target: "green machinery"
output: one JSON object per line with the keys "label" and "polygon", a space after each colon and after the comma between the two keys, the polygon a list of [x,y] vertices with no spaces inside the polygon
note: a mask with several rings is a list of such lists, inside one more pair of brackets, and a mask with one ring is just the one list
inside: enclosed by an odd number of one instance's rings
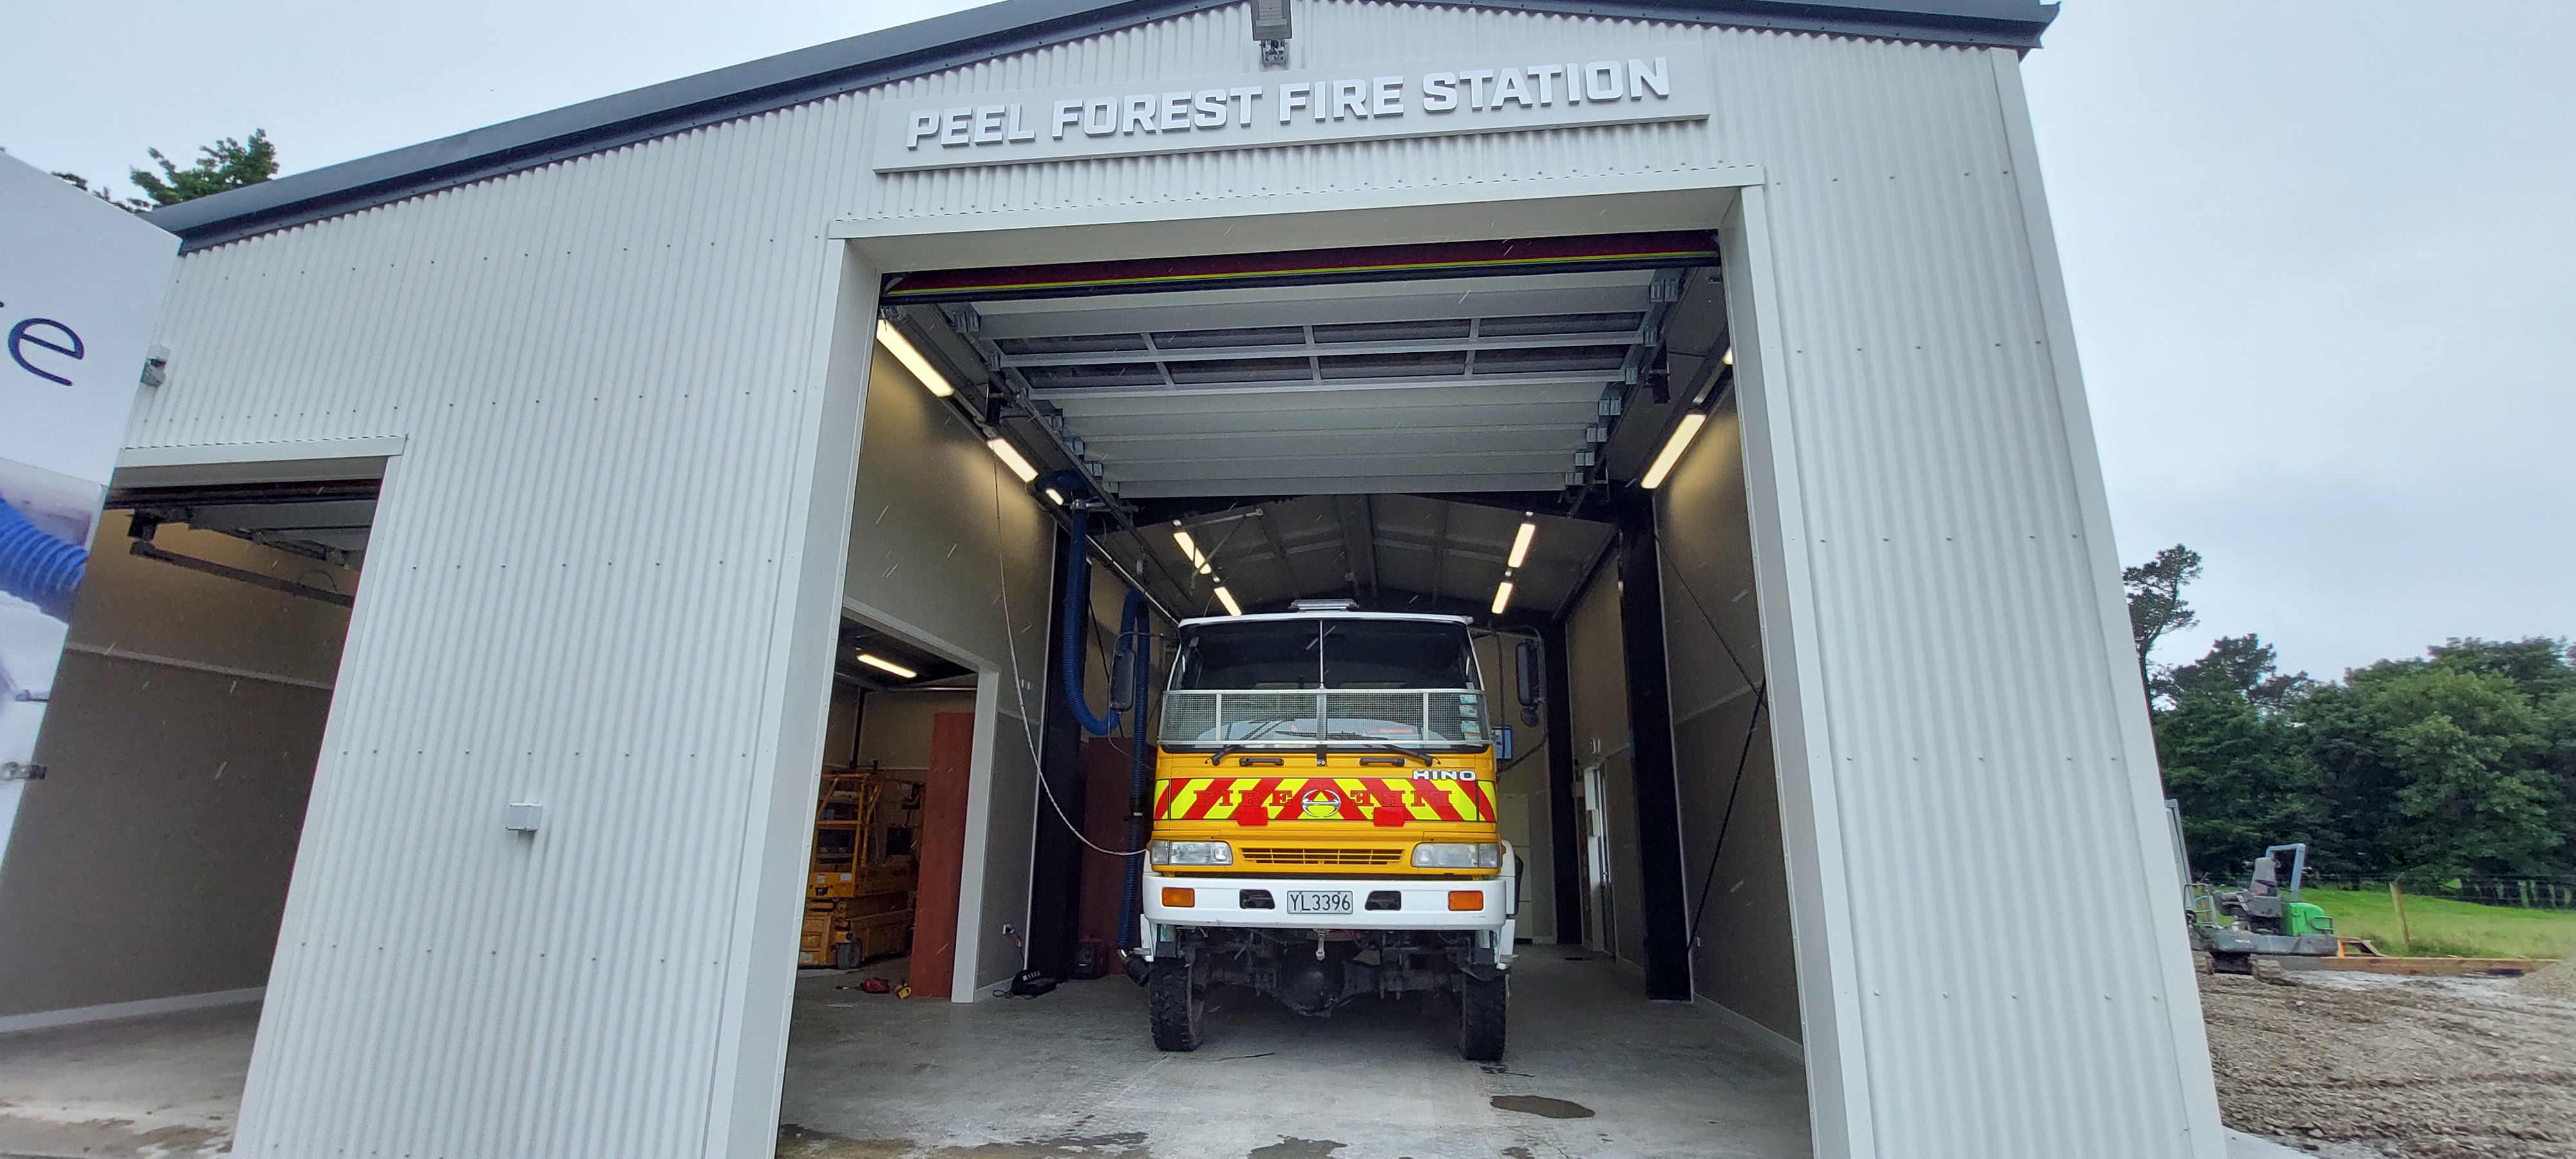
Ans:
{"label": "green machinery", "polygon": [[[2192,946],[2209,954],[2214,972],[2252,974],[2256,956],[2334,957],[2342,952],[2331,917],[2317,905],[2300,900],[2309,849],[2305,843],[2270,846],[2254,863],[2250,880],[2243,890],[2210,890],[2193,900]],[[2284,881],[2284,854],[2288,856]]]}

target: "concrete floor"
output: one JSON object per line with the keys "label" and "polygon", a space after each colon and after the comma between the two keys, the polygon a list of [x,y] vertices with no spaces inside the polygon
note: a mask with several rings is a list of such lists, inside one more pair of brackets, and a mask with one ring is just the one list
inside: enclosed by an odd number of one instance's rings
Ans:
{"label": "concrete floor", "polygon": [[248,1004],[129,1020],[0,1035],[0,1156],[129,1156],[154,1158],[221,1155],[228,1150],[257,1024],[259,1005]]}
{"label": "concrete floor", "polygon": [[[1397,1159],[1703,1156],[1787,1159],[1809,1155],[1800,1068],[1729,1029],[1705,1008],[1645,1003],[1635,968],[1556,947],[1529,947],[1515,972],[1510,1047],[1505,1064],[1479,1066],[1456,1057],[1454,1013],[1443,1003],[1359,1003],[1328,1019],[1303,1019],[1251,994],[1224,990],[1211,1002],[1208,1043],[1193,1055],[1161,1055],[1147,1041],[1142,990],[1122,978],[1067,984],[1046,997],[961,1004],[865,994],[855,987],[864,976],[904,977],[900,960],[847,973],[806,971],[799,978],[778,1153],[784,1159],[1202,1159]],[[214,1156],[228,1150],[259,1008],[240,1007],[0,1036],[0,1156]]]}
{"label": "concrete floor", "polygon": [[1007,1159],[1086,1155],[1125,1159],[1399,1159],[1696,1156],[1784,1159],[1809,1155],[1801,1068],[1725,1026],[1708,1008],[1647,1003],[1635,968],[1551,946],[1528,948],[1516,966],[1506,1063],[1479,1066],[1456,1056],[1454,1008],[1444,1003],[1358,1003],[1327,1019],[1304,1019],[1246,991],[1222,991],[1211,1000],[1207,1043],[1191,1055],[1157,1053],[1147,1040],[1143,990],[1122,978],[1067,984],[1046,997],[957,1005],[899,1001],[849,990],[857,976],[807,976],[799,988],[782,1117],[781,1159]]}

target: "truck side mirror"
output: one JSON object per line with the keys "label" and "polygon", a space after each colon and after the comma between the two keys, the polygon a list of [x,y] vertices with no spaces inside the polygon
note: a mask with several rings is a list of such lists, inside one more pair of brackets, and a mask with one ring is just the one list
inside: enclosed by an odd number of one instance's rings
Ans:
{"label": "truck side mirror", "polygon": [[1517,701],[1524,725],[1535,727],[1538,723],[1538,707],[1544,703],[1546,694],[1544,678],[1540,667],[1543,660],[1541,644],[1536,640],[1525,639],[1518,641],[1515,660]]}
{"label": "truck side mirror", "polygon": [[1112,655],[1109,667],[1109,707],[1112,712],[1126,712],[1134,707],[1134,678],[1137,657],[1133,647],[1117,649]]}

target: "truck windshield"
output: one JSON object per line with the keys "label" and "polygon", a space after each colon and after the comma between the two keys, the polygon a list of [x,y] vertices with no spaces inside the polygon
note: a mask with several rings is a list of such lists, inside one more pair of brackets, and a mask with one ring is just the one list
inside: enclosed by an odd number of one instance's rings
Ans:
{"label": "truck windshield", "polygon": [[1192,691],[1332,689],[1343,690],[1477,689],[1469,635],[1464,624],[1432,621],[1320,619],[1209,624],[1184,629],[1171,688]]}
{"label": "truck windshield", "polygon": [[1467,626],[1451,621],[1348,618],[1249,620],[1184,627],[1164,712],[1162,742],[1168,745],[1326,746],[1338,744],[1482,747],[1486,742],[1477,667]]}

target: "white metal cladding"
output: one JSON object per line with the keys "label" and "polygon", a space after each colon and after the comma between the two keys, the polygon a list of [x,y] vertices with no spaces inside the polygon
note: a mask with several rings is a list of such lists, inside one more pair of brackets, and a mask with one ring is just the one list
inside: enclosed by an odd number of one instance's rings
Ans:
{"label": "white metal cladding", "polygon": [[[888,174],[864,190],[850,217],[871,219],[936,218],[1180,202],[1238,202],[1262,212],[1294,210],[1294,201],[1360,191],[1457,187],[1461,197],[1482,196],[1467,187],[1501,184],[1554,183],[1649,173],[1673,174],[1747,163],[1737,137],[1696,121],[1473,136],[1372,141],[1195,155],[1104,158],[1042,164]],[[1655,43],[1683,52],[1750,33],[1634,20],[1346,0],[1310,0],[1297,8],[1298,35],[1289,42],[1292,69],[1355,67],[1420,59],[1427,44],[1465,60],[1518,52],[1550,55]],[[906,101],[942,95],[1200,76],[1223,66],[1258,75],[1260,50],[1250,36],[1250,4],[1188,14],[881,87],[868,93]],[[1721,105],[1730,85],[1719,79]]]}
{"label": "white metal cladding", "polygon": [[[834,219],[874,219],[890,231],[1074,224],[1154,213],[1259,213],[1738,184],[1758,165],[1776,412],[1767,419],[1800,514],[1761,603],[1805,625],[1805,653],[1772,638],[1765,655],[1802,673],[1800,725],[1839,789],[1831,918],[1853,992],[1806,995],[1809,1050],[1840,1025],[1856,1049],[1849,1084],[1813,1083],[1858,1155],[2054,1156],[2074,1137],[2099,1156],[2213,1155],[2216,1124],[2191,982],[2139,836],[2153,778],[2133,681],[2109,648],[2108,529],[2064,331],[2047,314],[2057,279],[2020,125],[2014,58],[1998,51],[1534,13],[1320,0],[1301,6],[1297,64],[1325,68],[1412,57],[1428,42],[1471,56],[1654,42],[1707,53],[1721,91],[1712,121],[874,176],[864,163],[872,93],[829,98],[201,251],[182,260],[161,340],[174,350],[171,384],[144,399],[131,434],[137,447],[411,435],[384,492],[241,1123],[243,1154],[686,1155],[743,1147],[745,1107],[724,1071],[747,946],[735,874],[753,862],[762,750],[777,732],[772,635],[800,478]],[[903,97],[1255,71],[1244,6],[1174,18],[888,86]],[[2102,944],[2160,948],[2048,973],[1973,925],[1963,901],[2025,880],[2033,864],[2105,869],[2090,915]],[[549,828],[530,844],[499,829],[503,804],[542,798]],[[1569,219],[1567,233],[1627,225]]]}
{"label": "white metal cladding", "polygon": [[[816,437],[806,396],[819,377],[813,333],[829,270],[818,191],[774,180],[781,169],[829,171],[856,153],[828,120],[794,111],[410,201],[187,256],[160,337],[178,353],[170,383],[141,401],[129,441],[149,447],[410,435],[387,481],[306,824],[241,1120],[241,1154],[677,1155],[707,1152],[731,1105],[716,1094],[744,971],[770,968],[743,945],[738,889],[778,718],[772,644],[796,534],[793,498],[808,485],[798,448]],[[546,827],[531,839],[504,831],[501,810],[518,799],[544,803]]]}
{"label": "white metal cladding", "polygon": [[[1767,174],[1730,267],[1738,302],[1759,301],[1758,351],[1737,342],[1749,426],[1764,403],[1756,491],[1791,501],[1757,516],[1781,521],[1763,596],[1770,656],[1787,734],[1794,700],[1802,738],[1783,742],[1783,779],[1813,784],[1825,914],[1801,916],[1800,936],[1835,939],[1831,993],[1802,961],[1812,1053],[1820,1007],[1830,1002],[1843,1070],[1811,1060],[1811,1089],[1842,1085],[1849,1115],[1819,1137],[1821,1151],[1847,1125],[1852,1155],[2057,1156],[2076,1138],[2089,1156],[2218,1155],[2219,1135],[2196,996],[2146,827],[2156,782],[2134,667],[2118,634],[2110,532],[2011,56],[1800,36],[1721,40],[1722,115],[1752,141]],[[2088,866],[2082,940],[2108,949],[2076,970],[2029,970],[2020,943],[1984,927],[1978,901],[2063,865]],[[1764,42],[1764,67],[1748,69],[1744,41]]]}

